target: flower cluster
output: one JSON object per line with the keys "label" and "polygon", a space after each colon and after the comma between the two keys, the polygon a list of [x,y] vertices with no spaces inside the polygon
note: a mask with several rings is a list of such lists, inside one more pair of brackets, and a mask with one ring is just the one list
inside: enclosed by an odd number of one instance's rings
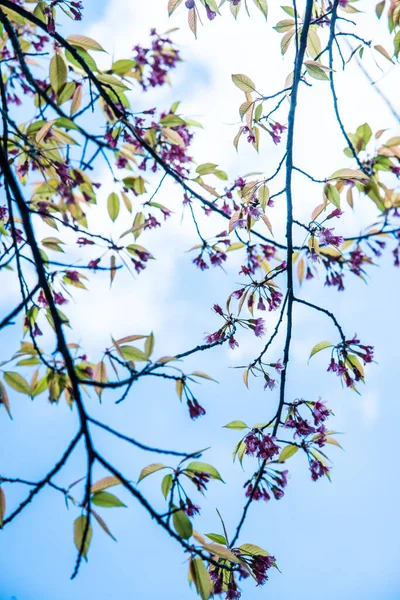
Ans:
{"label": "flower cluster", "polygon": [[245,454],[256,457],[263,460],[271,460],[275,455],[279,454],[280,449],[276,442],[276,438],[264,433],[260,429],[255,429],[248,433],[244,439],[244,443],[246,447]]}
{"label": "flower cluster", "polygon": [[238,343],[234,336],[236,330],[236,326],[239,325],[243,328],[252,331],[256,337],[262,337],[265,333],[265,321],[261,318],[255,318],[247,319],[235,318],[229,313],[225,313],[221,307],[216,303],[213,307],[214,311],[225,319],[225,324],[215,332],[206,336],[206,340],[207,344],[219,344],[228,341],[231,349],[238,347]]}
{"label": "flower cluster", "polygon": [[[330,364],[327,370],[334,373],[341,378],[347,387],[354,389],[357,382],[364,381],[364,370],[363,365],[370,364],[373,360],[373,347],[361,344],[356,335],[351,340],[347,340],[333,347]],[[360,358],[363,363],[360,362]]]}
{"label": "flower cluster", "polygon": [[150,49],[137,45],[133,48],[134,54],[133,58],[136,63],[135,69],[142,87],[145,91],[150,87],[161,86],[169,82],[168,73],[171,69],[174,69],[181,60],[178,49],[175,46],[170,38],[161,36],[153,29],[151,33],[152,40]]}
{"label": "flower cluster", "polygon": [[288,473],[288,470],[281,471],[266,467],[261,478],[257,473],[250,480],[246,481],[244,485],[246,497],[257,501],[260,500],[269,501],[272,495],[276,500],[280,500],[284,495],[284,489],[286,488],[288,481],[287,477]]}
{"label": "flower cluster", "polygon": [[[320,398],[315,402],[303,400],[298,400],[288,404],[288,410],[283,428],[293,431],[294,440],[299,440],[286,447],[294,452],[301,448],[307,455],[312,478],[314,482],[320,477],[324,475],[330,478],[329,469],[324,459],[325,455],[319,450],[327,444],[339,445],[335,439],[330,436],[336,432],[328,431],[324,423],[333,412],[326,407],[325,403]],[[313,422],[312,424],[309,419],[302,414],[302,409],[307,410]]]}
{"label": "flower cluster", "polygon": [[283,295],[277,285],[272,279],[278,275],[286,269],[286,263],[283,262],[269,272],[265,278],[259,282],[252,280],[252,282],[236,290],[228,297],[227,303],[228,311],[230,306],[232,299],[238,300],[238,314],[240,314],[241,310],[245,303],[250,313],[253,315],[255,307],[262,312],[267,310],[272,311],[278,309],[282,303]]}

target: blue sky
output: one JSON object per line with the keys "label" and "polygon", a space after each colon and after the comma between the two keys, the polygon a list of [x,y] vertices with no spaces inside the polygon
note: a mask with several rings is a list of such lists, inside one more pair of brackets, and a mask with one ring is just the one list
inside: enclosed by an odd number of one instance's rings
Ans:
{"label": "blue sky", "polygon": [[[322,354],[307,364],[310,348],[321,339],[334,339],[335,332],[327,319],[298,307],[288,392],[291,397],[324,398],[334,411],[333,427],[344,434],[340,440],[345,450],[332,449],[332,481],[311,482],[306,463],[299,455],[290,460],[291,478],[283,500],[253,506],[240,541],[258,543],[276,556],[282,573],[274,572],[263,589],[245,582],[243,598],[253,600],[264,598],[310,600],[396,600],[400,597],[398,496],[399,492],[397,445],[399,419],[397,349],[399,334],[397,308],[399,281],[389,251],[377,268],[371,269],[370,285],[349,277],[345,294],[324,288],[322,280],[314,280],[299,291],[303,297],[334,310],[346,332],[374,345],[377,363],[369,368],[362,397],[341,389],[338,378],[326,373],[327,359]],[[231,143],[237,129],[237,108],[242,98],[230,83],[230,73],[243,72],[255,79],[264,91],[277,91],[290,67],[279,58],[279,36],[270,28],[281,16],[277,7],[272,7],[269,27],[257,15],[234,22],[227,17],[202,29],[196,42],[187,32],[183,13],[169,22],[165,15],[166,0],[110,0],[100,3],[86,0],[86,23],[82,29],[120,56],[138,41],[145,42],[148,28],[183,27],[176,35],[186,61],[173,78],[173,89],[157,91],[145,99],[133,96],[139,106],[169,106],[173,99],[183,99],[182,112],[202,120],[206,128],[197,134],[193,153],[200,162],[217,161],[232,176],[251,171],[272,172],[282,150],[265,139],[259,156],[244,146],[237,156]],[[179,547],[153,524],[144,511],[123,492],[119,494],[130,508],[102,511],[119,543],[115,543],[96,527],[88,561],[75,581],[69,581],[75,558],[71,526],[76,513],[66,511],[61,497],[46,489],[0,537],[0,600],[83,600],[89,597],[185,600],[194,596],[186,582],[187,564]],[[158,355],[171,354],[195,345],[219,323],[209,310],[214,302],[222,303],[238,279],[236,263],[226,271],[196,272],[186,251],[197,241],[189,220],[180,221],[181,192],[168,182],[159,201],[176,207],[176,214],[159,235],[145,241],[158,260],[137,280],[121,276],[109,293],[107,279],[96,275],[90,293],[77,293],[77,302],[68,308],[80,342],[92,355],[114,335],[155,332]],[[255,337],[244,337],[236,354],[223,348],[191,358],[186,365],[212,374],[220,384],[203,383],[198,394],[207,410],[207,416],[193,424],[168,383],[138,383],[126,402],[115,408],[112,395],[106,395],[100,408],[93,398],[87,402],[93,414],[146,443],[189,450],[211,445],[206,460],[219,468],[227,484],[212,483],[195,526],[201,533],[220,532],[215,507],[220,509],[230,531],[235,527],[243,504],[242,484],[254,470],[250,460],[244,463],[246,473],[231,462],[231,452],[240,435],[221,426],[236,418],[251,423],[267,419],[276,406],[276,396],[253,382],[248,392],[242,384],[240,371],[231,369],[256,355]],[[2,433],[1,473],[38,480],[59,455],[76,426],[76,417],[64,404],[49,406],[43,396],[33,403],[18,395],[12,397],[13,422],[0,413]],[[348,164],[342,155],[343,144],[329,107],[329,93],[319,81],[312,90],[301,90],[295,161],[318,178]],[[349,75],[339,75],[343,117],[350,131],[368,119],[373,129],[395,126],[390,115],[354,68]],[[159,459],[98,436],[97,445],[135,481],[142,467]],[[295,197],[297,216],[305,219],[319,199],[320,191],[303,179],[295,178]],[[376,217],[373,207],[358,201],[356,217],[348,216],[341,221],[346,232],[356,232]],[[66,485],[83,474],[81,449],[72,459],[59,481]],[[368,56],[366,63],[386,91],[394,96],[396,71],[382,75]],[[143,483],[142,491],[162,510],[159,478],[157,474]],[[374,20],[362,18],[367,34],[380,42],[386,38]],[[277,237],[283,232],[284,212],[278,204],[272,215]],[[111,182],[101,164],[97,173],[106,194]],[[2,313],[16,296],[12,286],[1,299]],[[4,343],[3,359],[16,342],[11,331]],[[9,504],[18,503],[19,493],[14,487],[8,494]],[[271,350],[272,358],[279,358],[280,338]],[[104,216],[99,209],[92,222],[102,225]],[[365,9],[375,3],[363,0]],[[273,328],[273,315],[267,322]]]}

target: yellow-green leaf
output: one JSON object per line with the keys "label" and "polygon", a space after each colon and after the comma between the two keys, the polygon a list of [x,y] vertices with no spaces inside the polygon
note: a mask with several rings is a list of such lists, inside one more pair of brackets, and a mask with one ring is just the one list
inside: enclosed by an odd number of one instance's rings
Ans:
{"label": "yellow-green leaf", "polygon": [[114,192],[109,195],[107,203],[108,212],[111,219],[114,222],[117,218],[119,214],[120,208],[120,202],[118,194]]}
{"label": "yellow-green leaf", "polygon": [[219,473],[213,466],[206,463],[195,461],[187,465],[186,470],[193,472],[207,473],[211,476],[209,477],[223,481],[222,477]]}
{"label": "yellow-green leaf", "polygon": [[83,557],[87,560],[87,555],[90,545],[92,538],[93,533],[91,524],[88,522],[88,518],[86,515],[82,515],[76,519],[74,523],[74,540],[77,550],[81,553]]}
{"label": "yellow-green leaf", "polygon": [[164,464],[158,463],[153,463],[143,468],[139,476],[138,482],[139,482],[149,475],[165,468],[166,468]]}
{"label": "yellow-green leaf", "polygon": [[30,387],[27,381],[19,373],[15,372],[4,372],[4,379],[8,385],[16,391],[25,394],[30,395],[31,391]]}
{"label": "yellow-green leaf", "polygon": [[102,478],[96,482],[91,486],[91,493],[96,493],[107,489],[114,486],[121,484],[121,483],[120,479],[114,476],[107,476],[103,478]]}
{"label": "yellow-green leaf", "polygon": [[66,82],[67,78],[68,70],[66,62],[63,56],[59,54],[55,54],[52,59],[50,63],[50,82],[52,87],[54,91],[58,94],[62,87]]}
{"label": "yellow-green leaf", "polygon": [[200,558],[196,558],[190,560],[189,575],[195,586],[198,593],[202,600],[209,600],[212,594],[213,588],[213,584],[208,571],[202,560]]}
{"label": "yellow-green leaf", "polygon": [[248,77],[246,75],[240,74],[235,74],[233,75],[232,76],[232,80],[235,85],[240,89],[245,92],[250,93],[254,91],[256,91],[254,82]]}
{"label": "yellow-green leaf", "polygon": [[260,547],[256,545],[252,544],[244,544],[239,547],[239,549],[242,554],[250,555],[255,556],[259,555],[262,556],[267,556],[270,554],[269,553]]}
{"label": "yellow-green leaf", "polygon": [[173,513],[173,521],[174,527],[179,536],[184,539],[188,539],[192,536],[193,528],[191,522],[186,514],[182,510],[178,510]]}
{"label": "yellow-green leaf", "polygon": [[238,420],[233,420],[235,421],[232,421],[223,427],[226,428],[231,429],[240,430],[248,428],[248,425],[242,421]]}
{"label": "yellow-green leaf", "polygon": [[296,454],[299,448],[296,446],[291,444],[284,447],[281,452],[278,460],[279,462],[283,462],[291,457],[295,454]]}
{"label": "yellow-green leaf", "polygon": [[101,51],[105,51],[100,44],[93,39],[89,37],[80,34],[78,35],[71,35],[66,39],[71,45],[79,47],[86,50]]}
{"label": "yellow-green leaf", "polygon": [[268,7],[267,0],[253,0],[255,4],[263,14],[267,20],[268,14]]}
{"label": "yellow-green leaf", "polygon": [[125,503],[122,503],[120,499],[113,494],[102,491],[104,492],[99,492],[93,495],[92,499],[92,503],[97,506],[105,508],[120,507],[126,507]]}
{"label": "yellow-green leaf", "polygon": [[312,350],[310,354],[310,358],[314,356],[317,353],[325,349],[333,346],[334,345],[330,342],[328,341],[324,341],[315,345]]}

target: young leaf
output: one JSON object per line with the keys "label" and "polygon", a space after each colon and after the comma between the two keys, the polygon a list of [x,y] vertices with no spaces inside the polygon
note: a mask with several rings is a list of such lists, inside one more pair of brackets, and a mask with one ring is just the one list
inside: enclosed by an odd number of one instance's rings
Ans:
{"label": "young leaf", "polygon": [[163,464],[159,463],[153,463],[142,469],[142,470],[139,476],[138,483],[146,477],[153,473],[154,473],[167,467]]}
{"label": "young leaf", "polygon": [[189,576],[193,582],[199,595],[201,598],[201,600],[209,600],[212,594],[213,588],[213,584],[208,571],[203,561],[199,558],[194,558],[196,559],[191,559],[189,569]]}
{"label": "young leaf", "polygon": [[93,533],[91,524],[88,522],[88,518],[86,515],[82,515],[76,519],[74,523],[74,542],[77,549],[82,555],[87,561],[87,555],[91,542]]}
{"label": "young leaf", "polygon": [[268,7],[267,0],[253,0],[255,4],[263,14],[267,20],[268,14]]}
{"label": "young leaf", "polygon": [[289,444],[283,448],[281,452],[278,460],[279,462],[283,462],[293,456],[297,452],[299,448],[295,445]]}
{"label": "young leaf", "polygon": [[11,413],[9,400],[6,388],[5,387],[1,381],[0,382],[0,405],[3,404],[10,418],[12,418]]}
{"label": "young leaf", "polygon": [[334,345],[330,342],[328,341],[324,341],[315,345],[312,350],[309,358],[313,357],[315,354],[329,347],[331,347]]}
{"label": "young leaf", "polygon": [[92,494],[94,494],[107,489],[114,486],[121,484],[121,482],[117,477],[113,476],[108,476],[99,480],[92,485],[90,490]]}
{"label": "young leaf", "polygon": [[[108,379],[106,368],[106,365],[104,361],[102,361],[96,365],[94,369],[93,375],[94,381],[101,383],[105,383],[109,380]],[[95,386],[95,390],[99,398],[100,398],[103,392],[103,388],[99,386]]]}
{"label": "young leaf", "polygon": [[216,382],[218,382],[217,381],[207,374],[200,371],[195,371],[190,374],[193,376],[194,376],[209,380]]}
{"label": "young leaf", "polygon": [[0,529],[4,528],[3,527],[4,518],[6,510],[6,499],[4,491],[0,486]]}
{"label": "young leaf", "polygon": [[247,429],[248,428],[247,424],[242,421],[236,420],[233,421],[224,426],[224,428],[239,430]]}
{"label": "young leaf", "polygon": [[65,83],[66,83],[68,71],[67,65],[64,57],[59,54],[55,54],[52,59],[50,63],[50,82],[52,87],[54,91],[58,94]]}
{"label": "young leaf", "polygon": [[173,477],[171,474],[167,474],[163,479],[161,484],[161,488],[164,498],[167,498],[168,495],[172,486],[173,481]]}
{"label": "young leaf", "polygon": [[124,359],[130,361],[148,362],[148,357],[144,352],[139,349],[132,346],[126,345],[122,346],[121,347],[121,351]]}
{"label": "young leaf", "polygon": [[256,545],[252,544],[244,544],[239,547],[239,549],[242,554],[255,556],[259,555],[260,556],[269,556],[269,553],[260,547]]}
{"label": "young leaf", "polygon": [[301,285],[304,279],[305,271],[305,262],[303,258],[301,258],[298,263],[297,268],[297,272],[298,278],[300,285]]}
{"label": "young leaf", "polygon": [[92,509],[92,514],[105,533],[111,537],[114,541],[118,541],[116,539],[113,535],[105,522],[96,511]]}
{"label": "young leaf", "polygon": [[227,545],[227,541],[225,537],[223,535],[211,533],[209,534],[205,534],[210,540],[219,544],[226,545]]}
{"label": "young leaf", "polygon": [[150,357],[153,351],[154,347],[154,336],[152,332],[147,338],[145,344],[145,353],[148,359]]}
{"label": "young leaf", "polygon": [[16,372],[4,372],[4,379],[7,384],[17,392],[29,395],[31,394],[31,390],[29,385],[27,381],[20,374]]}
{"label": "young leaf", "polygon": [[71,45],[80,47],[85,50],[101,51],[105,52],[101,45],[93,39],[89,37],[82,35],[71,35],[66,39]]}
{"label": "young leaf", "polygon": [[175,10],[176,10],[183,1],[184,0],[169,0],[168,3],[168,15],[171,16]]}
{"label": "young leaf", "polygon": [[209,474],[211,478],[216,479],[223,481],[222,477],[216,469],[212,466],[206,463],[195,461],[187,465],[186,470],[194,472],[207,473]]}
{"label": "young leaf", "polygon": [[114,223],[117,218],[119,214],[120,208],[120,203],[119,196],[114,192],[109,195],[107,203],[108,212],[111,219]]}
{"label": "young leaf", "polygon": [[248,77],[246,75],[240,74],[236,74],[232,75],[232,80],[235,85],[240,89],[245,92],[250,93],[256,91],[254,82]]}
{"label": "young leaf", "polygon": [[392,58],[383,46],[379,45],[375,45],[374,47],[376,51],[380,53],[382,55],[393,64],[395,64]]}

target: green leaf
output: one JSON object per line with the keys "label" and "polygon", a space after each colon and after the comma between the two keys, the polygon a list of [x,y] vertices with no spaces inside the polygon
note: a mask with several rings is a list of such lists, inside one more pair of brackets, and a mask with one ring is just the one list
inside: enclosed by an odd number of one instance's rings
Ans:
{"label": "green leaf", "polygon": [[61,105],[70,99],[73,95],[76,89],[76,85],[75,82],[67,82],[63,87],[58,96],[57,101],[58,99],[58,104]]}
{"label": "green leaf", "polygon": [[109,195],[107,203],[108,212],[111,219],[114,223],[117,218],[119,214],[120,208],[120,200],[118,195],[114,192]]}
{"label": "green leaf", "polygon": [[275,27],[274,28],[277,32],[281,33],[290,31],[294,28],[295,22],[293,19],[284,19],[280,21],[279,21]]}
{"label": "green leaf", "polygon": [[50,63],[50,73],[49,71],[50,81],[51,85],[54,91],[58,94],[61,89],[67,81],[68,68],[64,57],[59,54],[55,54],[52,59]]}
{"label": "green leaf", "polygon": [[83,557],[87,560],[87,555],[90,545],[92,538],[93,533],[91,524],[88,522],[88,518],[86,515],[82,515],[75,520],[74,525],[74,540],[77,550],[81,553]]}
{"label": "green leaf", "polygon": [[121,80],[117,78],[112,75],[101,73],[97,77],[100,82],[103,83],[108,92],[110,87],[114,92],[118,94],[122,91],[129,90],[129,89]]}
{"label": "green leaf", "polygon": [[[188,539],[192,536],[193,530],[192,524],[187,515],[181,509],[173,513],[173,521],[174,527],[179,536],[184,539]],[[171,508],[176,509],[176,506]]]}
{"label": "green leaf", "polygon": [[212,479],[217,479],[223,481],[222,477],[216,469],[212,466],[206,463],[195,461],[187,465],[186,470],[193,472],[208,473]]}
{"label": "green leaf", "polygon": [[223,535],[211,533],[209,534],[204,534],[211,540],[219,544],[227,545],[227,541],[225,537]]}
{"label": "green leaf", "polygon": [[245,92],[252,93],[250,92],[256,91],[254,82],[248,77],[246,75],[240,74],[235,74],[233,75],[232,76],[232,80],[235,85],[240,89]]}
{"label": "green leaf", "polygon": [[15,372],[4,372],[4,379],[7,384],[17,392],[29,395],[31,394],[31,390],[29,385],[25,379],[19,373]]}
{"label": "green leaf", "polygon": [[[94,72],[98,72],[98,68],[95,61],[89,53],[85,50],[81,48],[76,47],[75,50],[84,63],[86,64],[87,68]],[[75,67],[81,72],[85,70],[77,59],[73,56],[67,49],[65,54],[67,61]]]}
{"label": "green leaf", "polygon": [[210,577],[209,573],[203,561],[199,558],[195,558],[190,561],[189,575],[195,586],[197,591],[200,596],[202,600],[209,600],[212,594],[213,588],[213,584]]}
{"label": "green leaf", "polygon": [[372,136],[372,132],[371,127],[367,124],[369,123],[364,123],[364,124],[358,127],[356,131],[356,135],[361,141],[362,139],[362,148],[361,148],[363,151],[366,147]]}
{"label": "green leaf", "polygon": [[160,120],[160,123],[165,126],[170,127],[174,127],[186,124],[185,120],[180,117],[179,116],[174,114],[169,114],[171,115],[167,115]]}
{"label": "green leaf", "polygon": [[132,361],[146,362],[148,361],[148,357],[147,356],[144,352],[139,349],[132,346],[124,345],[125,346],[121,346],[121,351],[123,356],[125,360]]}
{"label": "green leaf", "polygon": [[341,169],[333,173],[329,179],[340,179],[349,180],[360,181],[366,178],[365,174],[360,170],[348,169]]}
{"label": "green leaf", "polygon": [[126,507],[125,503],[122,503],[120,499],[114,495],[108,492],[99,492],[93,495],[92,499],[92,503],[98,506],[107,508],[116,507]]}
{"label": "green leaf", "polygon": [[269,556],[269,553],[260,547],[256,545],[252,544],[244,544],[239,547],[239,549],[243,555],[244,554],[255,556],[259,555],[262,556]]}
{"label": "green leaf", "polygon": [[211,163],[203,163],[197,167],[196,172],[201,176],[213,173],[218,166],[217,164]]}
{"label": "green leaf", "polygon": [[44,392],[44,391],[47,390],[48,379],[46,374],[43,378],[41,378],[35,386],[32,392],[32,397],[36,397],[37,396]]}
{"label": "green leaf", "polygon": [[163,469],[167,467],[163,464],[159,463],[153,463],[143,468],[139,476],[138,483],[151,474]]}
{"label": "green leaf", "polygon": [[168,495],[172,486],[173,481],[173,477],[171,474],[167,474],[163,479],[161,485],[161,489],[165,499]]}
{"label": "green leaf", "polygon": [[329,78],[324,69],[320,66],[312,62],[305,62],[306,69],[309,75],[315,79],[320,80],[329,80]]}
{"label": "green leaf", "polygon": [[299,449],[297,446],[291,444],[284,447],[281,452],[278,460],[279,462],[283,462],[291,457],[295,454],[296,454]]}
{"label": "green leaf", "polygon": [[325,195],[329,202],[331,202],[336,208],[340,208],[340,195],[336,187],[330,184],[327,184],[324,189],[324,191]]}
{"label": "green leaf", "polygon": [[119,60],[113,63],[111,69],[113,72],[119,75],[126,75],[136,64],[137,63],[133,60],[126,59],[124,60]]}
{"label": "green leaf", "polygon": [[320,40],[317,31],[317,27],[313,28],[310,28],[308,36],[307,45],[307,51],[310,56],[314,59],[320,55],[322,49]]}
{"label": "green leaf", "polygon": [[18,361],[17,366],[35,366],[41,364],[41,362],[39,358],[33,357],[31,358],[25,359]]}
{"label": "green leaf", "polygon": [[242,430],[248,428],[247,424],[242,421],[236,420],[233,421],[224,426],[224,428],[239,430]]}
{"label": "green leaf", "polygon": [[332,343],[327,341],[323,341],[315,345],[312,350],[309,358],[311,358],[317,353],[329,347],[332,347],[333,345]]}

